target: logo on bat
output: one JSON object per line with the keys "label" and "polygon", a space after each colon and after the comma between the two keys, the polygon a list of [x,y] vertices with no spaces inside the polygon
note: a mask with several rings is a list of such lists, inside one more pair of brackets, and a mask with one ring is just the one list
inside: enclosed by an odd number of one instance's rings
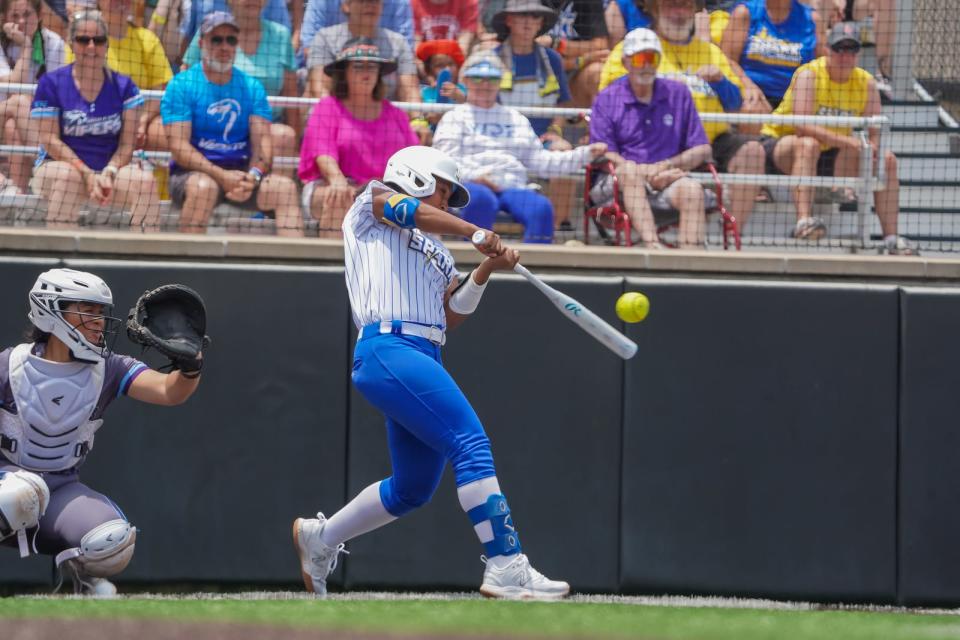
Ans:
{"label": "logo on bat", "polygon": [[569,302],[564,305],[565,309],[570,312],[575,316],[579,317],[582,308],[574,302]]}

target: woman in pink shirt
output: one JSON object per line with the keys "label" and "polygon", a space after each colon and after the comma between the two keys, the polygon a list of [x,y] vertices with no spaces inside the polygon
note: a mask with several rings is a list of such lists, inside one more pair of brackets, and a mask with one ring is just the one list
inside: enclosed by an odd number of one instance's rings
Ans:
{"label": "woman in pink shirt", "polygon": [[357,186],[382,176],[391,155],[402,148],[418,144],[418,138],[410,127],[408,115],[383,98],[384,88],[381,77],[397,69],[396,62],[382,57],[377,46],[369,38],[355,38],[347,43],[333,62],[324,67],[324,72],[333,79],[333,93],[315,104],[304,134],[298,173],[304,184],[302,199],[304,210],[319,221],[320,237],[339,237],[341,223],[354,198]]}

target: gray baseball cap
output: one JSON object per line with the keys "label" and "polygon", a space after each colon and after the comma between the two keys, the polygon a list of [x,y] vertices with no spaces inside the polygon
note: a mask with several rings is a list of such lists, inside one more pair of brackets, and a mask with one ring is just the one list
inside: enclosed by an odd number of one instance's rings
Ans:
{"label": "gray baseball cap", "polygon": [[855,22],[841,22],[834,25],[830,31],[827,42],[829,47],[832,48],[842,43],[849,43],[857,45],[858,49],[861,46],[859,25]]}
{"label": "gray baseball cap", "polygon": [[213,30],[222,25],[228,25],[239,31],[239,27],[234,17],[230,13],[223,11],[217,11],[207,14],[203,19],[200,28],[200,32],[203,37]]}

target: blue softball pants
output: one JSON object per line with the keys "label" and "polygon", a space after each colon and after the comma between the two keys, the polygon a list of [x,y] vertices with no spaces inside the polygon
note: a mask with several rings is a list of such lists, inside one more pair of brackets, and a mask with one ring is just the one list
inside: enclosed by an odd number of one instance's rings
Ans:
{"label": "blue softball pants", "polygon": [[439,346],[423,338],[397,334],[375,334],[358,340],[355,350],[352,377],[353,382],[362,395],[386,416],[386,428],[393,475],[380,483],[380,498],[386,510],[392,515],[399,517],[427,503],[438,487],[446,461],[450,461],[458,487],[496,474],[489,440],[477,415],[455,382],[442,365]]}
{"label": "blue softball pants", "polygon": [[497,212],[501,210],[505,211],[524,226],[523,242],[532,243],[551,243],[553,237],[554,213],[551,201],[543,195],[535,191],[527,189],[507,189],[498,193],[486,186],[468,181],[465,185],[470,195],[470,202],[461,210],[464,219],[484,229],[492,229]]}

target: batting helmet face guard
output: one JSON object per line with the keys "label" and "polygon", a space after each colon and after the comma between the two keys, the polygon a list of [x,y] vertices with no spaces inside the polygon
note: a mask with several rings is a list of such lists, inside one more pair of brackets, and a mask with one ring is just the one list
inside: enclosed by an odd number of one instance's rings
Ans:
{"label": "batting helmet face guard", "polygon": [[[120,319],[112,316],[113,302],[111,290],[101,278],[89,273],[68,269],[52,269],[41,274],[30,290],[28,319],[40,330],[54,335],[66,345],[77,360],[93,363],[101,361],[109,352],[120,326]],[[67,308],[71,303],[85,303],[102,305],[102,311],[95,314]],[[80,317],[79,324],[70,323],[64,316],[65,311]],[[81,328],[88,329],[93,339],[84,334]],[[101,320],[103,325],[95,326]]]}
{"label": "batting helmet face guard", "polygon": [[469,193],[460,180],[459,169],[455,161],[445,153],[437,149],[423,146],[410,146],[396,152],[388,161],[384,175],[383,182],[413,197],[422,198],[429,196],[436,190],[437,178],[445,180],[453,186],[454,190],[450,197],[449,206],[456,208],[466,206],[470,198]]}

